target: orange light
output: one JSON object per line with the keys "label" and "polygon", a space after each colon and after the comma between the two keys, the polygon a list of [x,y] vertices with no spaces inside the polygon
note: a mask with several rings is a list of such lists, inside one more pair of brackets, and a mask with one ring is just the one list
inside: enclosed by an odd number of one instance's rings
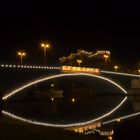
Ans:
{"label": "orange light", "polygon": [[42,43],[41,46],[44,47],[46,45]]}
{"label": "orange light", "polygon": [[138,69],[139,75],[140,73],[140,69]]}
{"label": "orange light", "polygon": [[18,55],[21,56],[25,56],[27,54],[24,52],[18,52]]}
{"label": "orange light", "polygon": [[112,136],[108,136],[108,139],[111,140],[113,139]]}
{"label": "orange light", "polygon": [[49,44],[46,44],[46,48],[49,48]]}
{"label": "orange light", "polygon": [[104,55],[104,58],[108,58],[110,56],[108,55]]}
{"label": "orange light", "polygon": [[18,55],[21,55],[21,52],[18,52]]}
{"label": "orange light", "polygon": [[62,69],[60,69],[64,72],[83,72],[96,74],[100,74],[100,70],[99,69],[91,68],[80,67],[66,66],[62,66]]}

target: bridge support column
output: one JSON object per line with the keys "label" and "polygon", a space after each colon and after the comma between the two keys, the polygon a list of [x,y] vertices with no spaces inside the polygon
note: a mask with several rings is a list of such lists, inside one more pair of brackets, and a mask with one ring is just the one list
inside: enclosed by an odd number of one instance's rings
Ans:
{"label": "bridge support column", "polygon": [[128,95],[129,98],[128,98],[131,102],[133,106],[133,109],[136,111],[140,111],[140,88],[132,88],[128,90],[129,97]]}

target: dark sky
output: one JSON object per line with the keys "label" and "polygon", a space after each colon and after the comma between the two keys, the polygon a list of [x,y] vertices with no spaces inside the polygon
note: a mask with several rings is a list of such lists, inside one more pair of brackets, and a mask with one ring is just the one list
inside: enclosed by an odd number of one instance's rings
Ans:
{"label": "dark sky", "polygon": [[26,63],[34,63],[38,64],[42,62],[43,50],[39,47],[41,42],[46,41],[51,42],[51,47],[48,53],[48,58],[52,63],[60,57],[67,55],[73,52],[80,48],[87,50],[92,51],[99,49],[110,50],[113,57],[119,59],[123,63],[137,63],[140,59],[140,34],[139,13],[137,4],[127,3],[105,3],[97,2],[99,3],[79,2],[71,2],[73,1],[59,2],[53,1],[44,3],[32,1],[28,2],[18,2],[6,2],[1,5],[1,30],[0,49],[1,47],[0,56],[0,63],[16,63],[19,61],[15,53],[19,50],[24,50],[27,52]]}

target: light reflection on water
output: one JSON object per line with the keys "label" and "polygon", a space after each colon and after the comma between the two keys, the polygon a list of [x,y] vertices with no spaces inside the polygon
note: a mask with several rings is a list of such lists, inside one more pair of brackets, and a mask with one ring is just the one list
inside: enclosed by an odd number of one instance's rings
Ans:
{"label": "light reflection on water", "polygon": [[[103,115],[103,114],[108,112],[117,105],[123,100],[125,96],[123,95],[122,91],[109,83],[101,80],[99,79],[86,77],[82,78],[77,76],[78,77],[72,77],[58,78],[51,80],[35,85],[34,85],[26,90],[22,91],[22,94],[19,94],[11,99],[5,106],[5,109],[10,112],[12,112],[26,118],[30,118],[34,120],[43,121],[53,123],[67,123],[76,122],[93,119]],[[130,108],[129,106],[130,110],[132,110],[131,106]]]}
{"label": "light reflection on water", "polygon": [[[112,96],[108,96],[110,95],[106,96],[98,96],[87,98],[80,100],[76,98],[74,104],[71,100],[71,99],[54,99],[53,101],[50,99],[34,100],[18,101],[13,103],[13,102],[10,103],[5,106],[5,109],[16,114],[20,114],[20,116],[23,116],[27,118],[30,118],[41,121],[54,122],[65,123],[76,122],[86,120],[94,119],[98,117],[111,110],[110,108],[114,108],[123,98],[122,96],[113,96],[114,99],[112,101]],[[114,101],[115,99],[115,103]]]}

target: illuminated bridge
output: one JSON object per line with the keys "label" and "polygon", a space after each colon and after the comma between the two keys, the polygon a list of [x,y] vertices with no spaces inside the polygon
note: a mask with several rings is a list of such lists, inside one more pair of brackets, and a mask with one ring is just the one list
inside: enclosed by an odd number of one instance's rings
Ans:
{"label": "illuminated bridge", "polygon": [[[11,90],[12,88],[15,89],[15,87],[20,86],[25,83],[29,82],[29,81],[37,79],[41,77],[44,77],[48,75],[60,74],[62,71],[61,72],[61,67],[57,66],[58,67],[50,66],[45,66],[27,65],[20,65],[4,64],[0,64],[0,68],[1,78],[0,80],[2,88],[1,90],[5,92],[8,88],[9,89]],[[104,71],[102,70],[100,75],[107,78],[112,79],[112,80],[117,82],[120,85],[127,90],[128,89],[131,87],[131,80],[134,79],[139,79],[140,75],[130,74],[126,73],[122,73],[109,71]]]}
{"label": "illuminated bridge", "polygon": [[[102,84],[107,83],[106,88],[109,89],[107,86],[112,84],[112,87],[123,95],[116,104],[111,106],[104,114],[100,114],[100,115],[92,119],[87,120],[78,122],[69,123],[63,124],[65,123],[50,123],[33,120],[22,117],[8,111],[3,110],[2,113],[15,119],[16,119],[33,124],[48,126],[57,127],[61,127],[66,129],[73,130],[76,132],[85,132],[89,129],[95,129],[99,128],[103,125],[116,121],[118,121],[118,119],[123,119],[134,116],[140,114],[139,112],[137,112],[133,114],[129,114],[124,116],[116,117],[115,119],[110,117],[113,114],[128,100],[128,93],[129,95],[128,89],[130,88],[131,84],[131,80],[135,78],[139,79],[140,76],[138,75],[123,73],[114,72],[108,71],[100,71],[100,75],[96,75],[91,73],[64,73],[62,72],[60,67],[35,66],[31,66],[11,65],[6,64],[8,65],[1,64],[0,66],[1,78],[1,86],[4,93],[2,100],[5,102],[11,98],[21,93],[25,90],[37,84],[39,84],[52,79],[58,78],[65,77],[69,78],[73,76],[74,77],[83,77],[81,78],[87,77],[95,79],[96,82],[97,78]],[[103,132],[99,131],[101,134],[105,134]]]}

